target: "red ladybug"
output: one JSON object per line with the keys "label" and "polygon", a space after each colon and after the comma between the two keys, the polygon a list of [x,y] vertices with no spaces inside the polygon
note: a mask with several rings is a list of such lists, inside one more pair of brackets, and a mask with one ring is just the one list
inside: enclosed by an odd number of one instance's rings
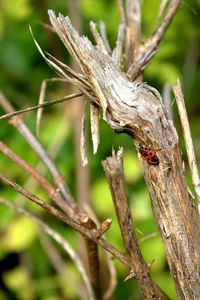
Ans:
{"label": "red ladybug", "polygon": [[139,152],[144,160],[146,160],[149,164],[158,165],[159,165],[160,162],[158,157],[154,149],[142,147],[140,147]]}

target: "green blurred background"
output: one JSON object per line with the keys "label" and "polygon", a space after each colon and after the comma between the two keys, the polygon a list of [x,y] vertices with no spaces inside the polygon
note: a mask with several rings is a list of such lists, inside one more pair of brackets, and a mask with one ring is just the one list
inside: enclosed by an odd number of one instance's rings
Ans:
{"label": "green blurred background", "polygon": [[[37,50],[32,39],[28,26],[30,24],[36,38],[42,48],[68,64],[72,63],[69,55],[58,38],[41,24],[48,23],[47,9],[52,9],[65,15],[73,13],[73,1],[61,0],[1,0],[0,5],[0,88],[16,109],[19,109],[37,104],[42,80],[56,76],[43,59]],[[21,215],[17,215],[8,208],[0,206],[0,299],[22,299],[26,300],[39,299],[46,300],[69,299],[81,299],[76,290],[79,285],[83,290],[82,281],[72,262],[57,245],[53,244],[62,256],[64,260],[64,267],[67,278],[58,273],[47,254],[48,242],[37,226],[32,221]],[[166,83],[174,83],[179,76],[182,81],[198,164],[200,160],[200,87],[200,50],[200,0],[181,1],[180,9],[160,46],[159,52],[145,71],[144,81],[158,89],[161,94]],[[136,152],[129,137],[121,134],[115,134],[103,120],[99,128],[101,132],[101,143],[97,154],[92,156],[92,146],[89,134],[88,156],[89,160],[91,201],[93,208],[99,219],[112,218],[113,223],[106,237],[118,248],[124,250],[107,183],[101,165],[101,161],[111,154],[112,146],[116,149],[122,144],[124,148],[124,163],[130,202],[137,231],[138,239],[157,230],[152,213],[148,194],[143,179]],[[76,198],[77,188],[75,184],[75,161],[71,121],[66,112],[66,105],[62,104],[45,109],[41,128],[40,141],[54,158],[59,169],[65,177],[72,192]],[[101,19],[105,21],[111,46],[114,48],[119,20],[116,1],[96,0],[82,0],[78,2],[74,0],[79,7],[82,23],[82,32],[90,37],[89,26],[90,19],[97,22]],[[141,248],[144,256],[147,261],[155,260],[151,270],[152,275],[155,280],[166,292],[172,299],[176,299],[174,288],[169,274],[164,251],[160,238],[157,237],[142,243]],[[6,121],[1,121],[0,139],[31,165],[40,169],[48,180],[52,182],[50,175],[40,166],[39,160],[18,132]],[[75,249],[80,248],[80,242],[75,233],[14,192],[0,184],[0,196],[10,201],[15,201],[39,215],[53,227],[63,234]],[[23,171],[5,156],[0,153],[0,171],[42,198],[49,201],[46,193]],[[116,262],[118,284],[113,299],[140,299],[135,282],[122,282],[128,272],[127,268]],[[142,5],[142,33],[144,38],[152,33],[156,25],[156,17],[160,1],[154,0],[143,0]],[[186,167],[187,182],[193,191],[181,128],[176,107],[171,94],[174,120],[180,139],[181,148]],[[70,93],[71,86],[62,84],[50,83],[47,90],[46,99],[54,99]],[[24,119],[31,130],[35,132],[35,112],[26,114]],[[102,260],[105,258],[101,252]],[[5,113],[0,109],[0,114]],[[107,282],[102,283],[107,286]]]}

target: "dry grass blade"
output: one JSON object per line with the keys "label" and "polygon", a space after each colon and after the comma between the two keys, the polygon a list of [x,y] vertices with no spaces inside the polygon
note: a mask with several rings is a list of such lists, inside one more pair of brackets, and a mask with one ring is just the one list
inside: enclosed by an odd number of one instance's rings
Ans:
{"label": "dry grass blade", "polygon": [[183,94],[179,80],[177,80],[177,83],[173,86],[173,90],[175,95],[177,105],[179,112],[185,142],[188,159],[190,169],[193,183],[197,198],[199,214],[200,214],[200,181],[195,153],[191,134],[189,122],[186,108]]}
{"label": "dry grass blade", "polygon": [[89,84],[86,80],[84,75],[76,72],[67,65],[62,62],[49,53],[45,51],[45,53],[47,57],[48,58],[53,62],[55,63],[64,69],[65,69],[66,72],[71,76],[76,79],[81,83],[87,87],[89,89],[91,88]]}
{"label": "dry grass blade", "polygon": [[17,111],[14,111],[7,114],[5,114],[2,116],[0,116],[0,120],[7,119],[21,114],[35,110],[39,108],[42,108],[54,105],[59,103],[63,103],[64,102],[72,99],[77,98],[83,95],[83,93],[81,92],[79,93],[77,93],[69,95],[59,99],[46,101],[39,105],[38,105],[21,110]]}
{"label": "dry grass blade", "polygon": [[[81,126],[81,130],[80,145],[80,150],[82,165],[84,167],[88,164],[87,151],[87,146],[86,148],[87,143],[86,128],[86,121],[85,112],[83,111]],[[84,107],[85,109],[85,104]]]}
{"label": "dry grass blade", "polygon": [[101,20],[100,23],[100,33],[105,47],[109,55],[111,54],[111,48],[107,37],[106,26],[104,22],[104,21]]}

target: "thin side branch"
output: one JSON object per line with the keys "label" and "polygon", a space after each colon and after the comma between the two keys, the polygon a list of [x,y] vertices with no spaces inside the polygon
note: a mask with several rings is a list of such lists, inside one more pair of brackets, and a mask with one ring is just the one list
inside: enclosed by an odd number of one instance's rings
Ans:
{"label": "thin side branch", "polygon": [[191,134],[189,122],[183,94],[181,87],[180,80],[177,80],[177,84],[173,85],[173,89],[175,96],[178,109],[180,117],[185,142],[188,159],[190,169],[192,177],[192,180],[196,194],[197,198],[199,212],[200,214],[200,181],[195,153]]}
{"label": "thin side branch", "polygon": [[126,0],[125,2],[126,16],[126,21],[127,19],[126,26],[126,38],[125,42],[126,42],[125,48],[127,61],[129,67],[135,60],[135,59],[138,49],[139,43],[140,45],[141,24],[141,18],[140,1],[138,0],[133,0],[135,1],[130,0]]}
{"label": "thin side branch", "polygon": [[[94,243],[94,241],[90,239],[85,239],[86,246],[87,252],[88,263],[89,267],[90,281],[95,295],[95,299],[98,300],[102,300],[101,284],[100,275],[100,265],[98,247],[96,243]],[[90,230],[92,229],[96,229],[97,227],[94,221],[89,218],[88,215],[84,214],[80,216],[80,221],[82,225],[86,228]]]}
{"label": "thin side branch", "polygon": [[63,211],[70,215],[72,211],[71,209],[64,200],[56,189],[41,175],[27,163],[18,156],[2,142],[0,142],[0,151],[3,153],[23,169],[30,175],[35,178],[35,179],[38,183],[40,185],[46,190],[49,196],[49,198],[53,200],[55,204],[59,206]]}
{"label": "thin side branch", "polygon": [[120,261],[124,264],[130,268],[131,267],[131,263],[129,258],[128,258],[115,248],[101,236],[99,236],[99,234],[98,229],[88,229],[84,227],[84,226],[80,224],[78,215],[75,215],[72,211],[72,215],[69,217],[54,207],[46,203],[38,197],[34,195],[1,173],[0,174],[0,181],[7,186],[13,189],[21,194],[25,197],[41,207],[61,221],[73,228],[82,235],[87,238],[92,240],[109,252]]}
{"label": "thin side branch", "polygon": [[[67,101],[72,99],[77,98],[83,95],[83,94],[81,91],[80,93],[76,93],[57,99],[53,100],[45,101],[42,103],[38,105],[27,108],[21,110],[15,111],[5,114],[2,116],[0,116],[0,120],[7,119],[24,113],[32,111],[37,109],[51,106],[56,104],[63,103]],[[0,91],[0,97],[2,100],[3,95]]]}
{"label": "thin side branch", "polygon": [[[62,193],[63,197],[70,206],[74,201],[73,198],[65,181],[63,177],[59,172],[55,164],[51,158],[49,156],[45,150],[23,121],[21,117],[17,116],[16,116],[12,118],[10,122],[13,126],[17,128],[21,134],[34,151],[35,151],[49,171],[54,179],[55,183],[58,187],[60,192]],[[14,112],[14,110],[12,106],[7,99],[3,94],[4,93],[0,93],[0,105],[6,112],[10,113]]]}
{"label": "thin side branch", "polygon": [[96,23],[95,23],[91,21],[90,23],[90,27],[91,33],[92,33],[95,40],[99,48],[101,48],[102,52],[106,53],[107,55],[108,53],[107,48],[104,44],[104,42],[96,27]]}
{"label": "thin side branch", "polygon": [[124,39],[125,32],[125,28],[124,24],[120,24],[118,30],[118,35],[116,43],[116,46],[113,51],[112,55],[112,59],[117,69],[120,69],[121,65],[122,57],[123,53]]}
{"label": "thin side branch", "polygon": [[[50,82],[67,82],[67,80],[62,78],[49,78],[51,79],[47,79],[43,80],[41,85],[39,98],[38,105],[42,105],[45,101],[47,85]],[[36,136],[39,137],[40,130],[40,126],[43,112],[43,108],[41,107],[39,107],[36,114]]]}
{"label": "thin side branch", "polygon": [[120,22],[121,24],[125,24],[126,22],[126,18],[124,6],[123,4],[123,0],[117,0],[118,9],[120,18]]}
{"label": "thin side branch", "polygon": [[171,1],[171,5],[169,5],[169,8],[161,24],[159,24],[157,28],[151,37],[147,39],[147,41],[143,44],[145,45],[141,45],[136,57],[133,63],[129,68],[127,74],[133,81],[141,73],[151,60],[152,58],[156,53],[159,45],[164,35],[172,21],[178,9],[180,4],[180,0],[173,0],[175,1]]}
{"label": "thin side branch", "polygon": [[146,241],[156,237],[159,237],[159,232],[154,232],[152,233],[151,233],[145,236],[140,238],[138,241],[139,244],[141,244]]}
{"label": "thin side branch", "polygon": [[106,49],[109,55],[110,53],[111,55],[111,49],[107,36],[106,26],[104,22],[104,21],[101,20],[100,23],[100,32],[102,40]]}
{"label": "thin side branch", "polygon": [[131,214],[128,202],[123,167],[123,151],[124,150],[120,149],[117,154],[107,158],[106,160],[102,162],[109,184],[110,189],[112,194],[112,198],[114,203],[115,210],[119,225],[126,249],[130,257],[132,265],[131,270],[131,277],[135,278],[141,291],[142,295],[144,299],[166,299],[166,296],[164,294],[160,294],[160,290],[158,290],[156,286],[152,280],[149,273],[149,268],[142,256],[139,247],[134,230]]}

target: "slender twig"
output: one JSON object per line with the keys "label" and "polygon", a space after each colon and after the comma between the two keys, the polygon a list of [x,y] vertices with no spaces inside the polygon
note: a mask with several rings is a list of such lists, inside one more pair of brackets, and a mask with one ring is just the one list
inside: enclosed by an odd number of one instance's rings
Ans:
{"label": "slender twig", "polygon": [[113,262],[112,258],[108,252],[109,255],[107,255],[109,269],[110,275],[110,279],[109,284],[106,291],[105,292],[103,296],[103,298],[104,300],[108,300],[112,299],[114,292],[116,288],[117,282],[117,278],[116,269],[113,263]]}
{"label": "slender twig", "polygon": [[18,156],[2,142],[0,142],[0,151],[2,152],[23,169],[30,175],[35,178],[35,179],[47,192],[49,196],[49,198],[53,200],[63,211],[70,215],[72,211],[72,210],[67,204],[54,187],[41,175],[27,163]]}
{"label": "slender twig", "polygon": [[87,273],[82,263],[81,259],[74,250],[71,246],[60,234],[45,223],[40,219],[27,210],[1,198],[0,199],[0,204],[2,204],[10,208],[15,211],[23,214],[30,218],[40,226],[42,230],[58,243],[69,256],[72,260],[80,273],[83,280],[85,284],[89,298],[87,299],[93,300],[95,299],[91,285],[87,275]]}
{"label": "slender twig", "polygon": [[177,80],[177,84],[173,85],[173,89],[175,96],[178,109],[180,117],[185,142],[188,159],[190,169],[192,177],[192,180],[196,194],[197,198],[199,212],[200,214],[200,181],[195,153],[192,139],[191,134],[189,122],[183,94],[179,80]]}
{"label": "slender twig", "polygon": [[[44,251],[52,265],[56,272],[62,276],[63,278],[67,278],[68,274],[66,273],[68,273],[65,267],[66,263],[61,253],[62,252],[58,250],[56,246],[43,231],[40,231],[38,235],[38,240],[39,238],[42,248],[43,246]],[[18,209],[17,212],[20,212]],[[19,207],[19,205],[16,206]]]}
{"label": "slender twig", "polygon": [[162,96],[163,100],[163,103],[166,109],[166,114],[167,112],[168,119],[173,120],[172,102],[171,96],[170,91],[171,93],[171,87],[169,83],[166,83],[163,88]]}
{"label": "slender twig", "polygon": [[152,233],[151,233],[145,236],[140,238],[138,241],[139,244],[142,244],[143,242],[151,239],[159,236],[159,232],[154,232]]}
{"label": "slender twig", "polygon": [[98,149],[98,146],[100,141],[99,124],[99,107],[94,103],[93,105],[91,102],[90,107],[90,120],[91,134],[93,146],[93,154],[96,154]]}
{"label": "slender twig", "polygon": [[[73,85],[78,87],[78,89],[92,101],[96,101],[98,102],[95,98],[91,97],[90,93],[87,91],[88,87],[88,83],[84,80],[84,78],[74,71],[72,71],[70,67],[67,66],[63,63],[48,53],[43,51],[38,43],[35,38],[31,29],[30,27],[30,31],[33,38],[35,44],[39,52],[45,60],[50,67],[60,76]],[[73,76],[71,76],[67,75],[69,74]],[[83,84],[84,82],[84,86]],[[87,86],[87,90],[86,88]]]}
{"label": "slender twig", "polygon": [[[60,103],[62,103],[71,99],[73,99],[81,96],[84,94],[81,92],[77,93],[75,93],[58,99],[46,101],[41,104],[27,108],[18,111],[14,111],[9,113],[2,116],[0,116],[0,120],[1,120],[13,117],[14,116],[25,113],[25,112],[29,112],[37,109],[46,107],[54,105]],[[2,95],[0,92],[0,97],[2,97]]]}
{"label": "slender twig", "polygon": [[[133,225],[132,220],[131,214],[128,202],[123,167],[123,151],[121,147],[116,156],[113,152],[112,157],[108,157],[105,161],[102,162],[104,170],[106,174],[111,192],[116,214],[120,228],[121,232],[128,255],[129,254],[132,265],[131,270],[131,277],[135,278],[141,290],[144,299],[152,299],[160,297],[160,292],[152,280],[149,273],[149,268],[144,260],[140,251]],[[165,295],[162,295],[160,299],[164,299]]]}
{"label": "slender twig", "polygon": [[126,32],[125,47],[126,57],[128,65],[129,66],[134,62],[138,51],[138,47],[140,43],[141,25],[141,18],[140,1],[138,0],[133,0],[135,1],[130,0],[126,0],[125,2],[126,18]]}
{"label": "slender twig", "polygon": [[[86,114],[85,110],[86,106],[86,101],[84,104],[79,102],[74,102],[71,104],[72,110],[76,111],[76,114],[70,116],[72,121],[73,127],[73,132],[74,146],[76,162],[76,177],[77,197],[77,201],[81,209],[86,201],[88,204],[90,201],[90,194],[89,173],[89,169],[87,165],[88,161],[87,156],[87,147],[88,141],[86,121]],[[92,239],[84,238],[85,249],[81,251],[87,256],[87,262],[90,281],[94,294],[95,300],[102,300],[101,288],[100,279],[99,269],[100,265],[99,258],[98,246]],[[83,26],[82,25],[81,11],[79,1],[70,0],[68,1],[69,7],[69,14],[71,19],[73,23],[76,27],[79,32],[82,33]],[[87,215],[81,214],[79,219],[82,225],[89,230],[96,229],[96,225],[92,219]],[[89,25],[94,30],[93,32],[98,41],[98,45],[103,48],[103,41],[96,28],[96,24],[93,23]],[[79,64],[72,60],[72,68],[76,70],[80,68]],[[79,239],[80,246],[84,242]]]}
{"label": "slender twig", "polygon": [[38,197],[34,195],[24,188],[7,177],[1,173],[0,174],[0,180],[2,183],[18,192],[30,200],[44,209],[57,218],[61,221],[70,226],[80,233],[80,234],[89,239],[91,239],[110,253],[124,264],[129,267],[131,267],[131,263],[129,258],[127,257],[114,247],[102,237],[97,236],[99,235],[98,230],[94,229],[91,230],[86,228],[82,225],[79,223],[79,219],[78,215],[73,214],[69,217],[65,214],[60,211],[53,206],[50,205],[45,202]]}
{"label": "slender twig", "polygon": [[158,24],[167,6],[171,0],[162,0],[160,4],[160,6],[158,12],[157,18],[157,22]]}
{"label": "slender twig", "polygon": [[[110,282],[109,280],[108,286],[103,296],[103,298],[104,300],[108,300],[112,299],[112,296],[116,288],[117,282],[117,277],[115,265],[113,261],[113,258],[110,253],[106,251],[106,256],[109,270],[110,276]],[[90,215],[97,225],[98,227],[102,228],[102,223],[101,226],[94,212],[88,204],[84,205],[84,210]],[[110,226],[112,221],[111,219],[105,221],[109,223],[110,223]],[[100,234],[99,236],[101,236]],[[106,237],[106,234],[105,235]]]}
{"label": "slender twig", "polygon": [[107,53],[105,54],[109,54],[107,50],[107,48],[104,44],[104,42],[96,27],[96,23],[95,23],[92,21],[90,21],[90,29],[93,36],[95,40],[95,41],[97,44],[102,50],[102,52]]}
{"label": "slender twig", "polygon": [[[41,85],[39,98],[38,105],[42,105],[45,101],[47,85],[50,82],[68,82],[66,79],[60,78],[51,78],[43,80]],[[36,114],[36,136],[39,137],[40,127],[42,116],[43,111],[43,107],[39,107]]]}
{"label": "slender twig", "polygon": [[112,54],[112,58],[117,69],[120,69],[122,57],[123,51],[124,38],[125,28],[124,24],[120,24],[119,27],[118,31],[118,35],[116,43],[116,47],[114,49]]}
{"label": "slender twig", "polygon": [[54,28],[50,25],[44,22],[40,21],[38,23],[42,26],[44,26],[42,27],[50,31],[51,32],[55,33],[55,32]]}
{"label": "slender twig", "polygon": [[45,53],[47,57],[48,58],[49,58],[54,62],[67,71],[68,74],[79,81],[81,83],[87,87],[89,89],[91,88],[90,84],[86,80],[84,75],[79,73],[78,73],[67,65],[62,62],[49,53],[45,51]]}
{"label": "slender twig", "polygon": [[[73,198],[65,181],[63,177],[59,172],[55,164],[51,158],[49,156],[45,150],[34,135],[32,133],[23,121],[20,116],[16,116],[11,119],[10,123],[19,130],[19,131],[25,139],[27,142],[37,154],[40,158],[51,174],[55,181],[55,182],[67,203],[70,205],[74,202]],[[0,93],[0,106],[7,112],[11,114],[14,110],[12,106],[9,102],[7,98],[2,94],[4,93]]]}
{"label": "slender twig", "polygon": [[150,61],[155,54],[156,54],[158,46],[163,38],[164,35],[173,19],[173,18],[176,13],[178,9],[180,4],[180,0],[175,0],[173,1],[172,1],[166,14],[161,24],[159,24],[157,28],[151,37],[147,39],[147,41],[142,45],[141,46],[133,63],[129,68],[127,74],[132,80],[133,80],[138,77],[138,76],[144,69]]}
{"label": "slender twig", "polygon": [[117,4],[120,18],[120,23],[124,24],[126,23],[125,8],[124,10],[123,0],[117,0]]}
{"label": "slender twig", "polygon": [[80,143],[80,149],[81,163],[84,168],[88,163],[87,152],[87,139],[86,134],[87,136],[86,127],[86,123],[85,108],[85,104],[84,106],[82,115],[81,126]]}
{"label": "slender twig", "polygon": [[105,47],[109,55],[110,53],[111,55],[111,49],[107,36],[106,26],[104,21],[102,20],[100,20],[100,33]]}
{"label": "slender twig", "polygon": [[[102,300],[101,284],[100,275],[100,266],[98,248],[97,244],[92,240],[90,239],[85,239],[86,246],[87,252],[88,263],[89,267],[90,280],[95,295],[95,299],[98,300]],[[97,227],[94,221],[90,219],[87,215],[84,214],[80,216],[80,221],[82,225],[86,228],[90,230],[92,229],[96,229]]]}

